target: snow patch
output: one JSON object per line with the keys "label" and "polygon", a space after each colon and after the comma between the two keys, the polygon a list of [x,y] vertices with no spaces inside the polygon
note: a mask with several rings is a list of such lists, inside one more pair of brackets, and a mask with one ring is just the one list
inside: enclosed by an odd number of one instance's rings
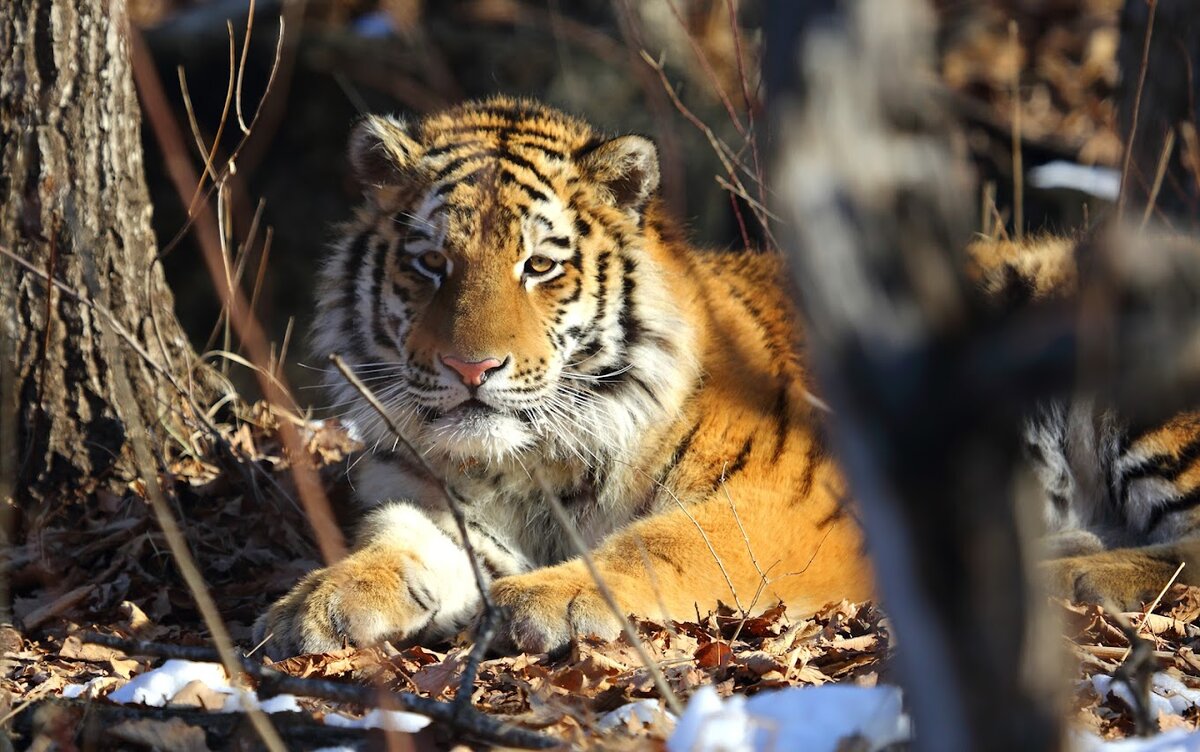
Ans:
{"label": "snow patch", "polygon": [[69,699],[76,699],[95,681],[93,680],[85,684],[76,684],[64,686],[62,690],[62,697]]}
{"label": "snow patch", "polygon": [[908,739],[910,734],[909,718],[902,712],[900,689],[893,687],[864,688],[846,685],[827,685],[819,687],[793,688],[761,693],[751,697],[735,696],[722,700],[711,686],[703,687],[694,694],[667,745],[668,752],[756,752],[769,750],[802,749],[808,752],[835,752],[846,739],[855,738],[862,744],[855,749],[876,750]]}
{"label": "snow patch", "polygon": [[377,709],[373,709],[361,718],[352,718],[338,714],[330,713],[325,716],[325,725],[344,728],[377,729],[408,733],[415,733],[430,724],[430,718],[417,714],[408,712]]}
{"label": "snow patch", "polygon": [[1067,161],[1056,160],[1029,170],[1029,180],[1034,187],[1045,189],[1068,188],[1111,201],[1116,201],[1120,188],[1120,171],[1113,168],[1082,165]]}
{"label": "snow patch", "polygon": [[[1189,708],[1200,705],[1200,690],[1191,689],[1175,678],[1161,671],[1153,676],[1150,697],[1150,712],[1152,717],[1157,717],[1159,713],[1179,715]],[[1091,680],[1094,691],[1102,698],[1107,696],[1110,692],[1130,707],[1134,706],[1133,698],[1128,687],[1122,682],[1116,682],[1109,676],[1097,674]]]}
{"label": "snow patch", "polygon": [[[223,667],[219,664],[172,659],[167,661],[160,667],[139,675],[123,686],[108,695],[108,699],[117,704],[140,704],[158,707],[166,705],[190,682],[197,681],[214,691],[227,696],[223,706],[218,712],[242,712],[255,707],[267,713],[301,711],[295,695],[279,694],[261,702],[253,690],[241,690],[231,685]],[[74,685],[64,688],[64,696],[78,696],[86,685]]]}
{"label": "snow patch", "polygon": [[[119,704],[140,704],[158,707],[165,706],[190,683],[199,682],[209,689],[226,697],[224,703],[218,712],[243,712],[256,708],[266,713],[302,711],[295,695],[279,694],[261,701],[254,690],[243,690],[232,686],[223,667],[219,664],[172,659],[167,661],[160,667],[141,674],[108,695],[108,699]],[[406,712],[374,709],[361,718],[352,718],[334,713],[325,715],[325,723],[331,726],[348,728],[379,729],[409,733],[418,731],[430,723],[430,719],[422,715]],[[87,683],[63,687],[63,697],[74,698],[81,696],[87,690]]]}
{"label": "snow patch", "polygon": [[645,727],[660,722],[668,723],[667,728],[671,728],[677,722],[677,718],[663,707],[658,699],[642,699],[619,707],[606,713],[598,719],[596,726],[599,731],[607,732],[616,728],[625,726],[631,719],[635,719]]}
{"label": "snow patch", "polygon": [[163,706],[190,682],[199,681],[217,691],[233,691],[223,666],[213,663],[202,663],[173,659],[167,661],[160,667],[139,675],[107,696],[111,701],[120,704],[141,704],[159,707]]}

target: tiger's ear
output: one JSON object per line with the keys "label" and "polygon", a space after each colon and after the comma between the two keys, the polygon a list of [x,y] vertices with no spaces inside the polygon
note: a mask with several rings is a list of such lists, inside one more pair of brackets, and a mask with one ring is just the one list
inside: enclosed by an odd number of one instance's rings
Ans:
{"label": "tiger's ear", "polygon": [[409,135],[406,124],[395,118],[371,115],[358,123],[351,135],[348,148],[350,162],[356,177],[364,186],[377,186],[396,185],[410,175],[416,166],[423,149],[420,144]]}
{"label": "tiger's ear", "polygon": [[622,210],[639,212],[660,184],[660,171],[657,150],[653,142],[643,136],[629,135],[615,138],[604,142],[590,150],[579,159],[579,165],[583,172],[597,182],[607,191],[613,204]]}

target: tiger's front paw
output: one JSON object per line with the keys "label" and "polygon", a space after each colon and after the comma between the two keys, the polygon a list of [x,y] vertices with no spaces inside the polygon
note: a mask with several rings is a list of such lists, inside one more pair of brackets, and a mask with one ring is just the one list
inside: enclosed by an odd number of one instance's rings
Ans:
{"label": "tiger's front paw", "polygon": [[[582,565],[577,561],[500,579],[493,584],[491,592],[493,602],[508,615],[499,633],[499,647],[526,653],[556,652],[566,647],[575,636],[595,635],[605,639],[614,639],[620,633],[621,623],[603,599],[595,583]],[[621,603],[619,582],[608,578],[607,585]]]}
{"label": "tiger's front paw", "polygon": [[383,545],[375,545],[361,550],[330,566],[310,573],[257,620],[254,629],[255,644],[265,641],[263,651],[275,661],[295,654],[327,652],[349,645],[366,646],[388,639],[397,640],[412,638],[442,619],[446,610],[446,587],[434,571],[417,555],[407,550]]}
{"label": "tiger's front paw", "polygon": [[1094,555],[1074,556],[1052,560],[1041,565],[1041,570],[1051,593],[1075,601],[1107,605],[1122,611],[1138,610],[1153,600],[1166,585],[1174,569],[1170,562],[1162,561],[1127,550],[1113,550]]}

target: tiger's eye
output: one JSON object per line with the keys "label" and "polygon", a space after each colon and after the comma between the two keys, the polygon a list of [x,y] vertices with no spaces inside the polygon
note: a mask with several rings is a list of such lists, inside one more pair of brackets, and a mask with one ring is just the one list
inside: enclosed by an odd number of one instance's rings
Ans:
{"label": "tiger's eye", "polygon": [[546,274],[555,267],[556,262],[549,258],[541,255],[533,255],[527,261],[525,267],[526,274],[537,275]]}
{"label": "tiger's eye", "polygon": [[418,263],[430,272],[441,272],[447,267],[447,259],[445,255],[437,251],[428,251],[418,256]]}

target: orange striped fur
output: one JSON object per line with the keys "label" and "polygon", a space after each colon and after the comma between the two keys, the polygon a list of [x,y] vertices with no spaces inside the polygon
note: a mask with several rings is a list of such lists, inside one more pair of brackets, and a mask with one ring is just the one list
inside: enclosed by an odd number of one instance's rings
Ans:
{"label": "orange striped fur", "polygon": [[[768,254],[700,252],[685,240],[656,197],[659,165],[653,144],[638,136],[607,138],[588,124],[532,102],[499,98],[462,106],[414,123],[372,116],[352,137],[351,159],[368,195],[323,272],[314,336],[318,352],[340,352],[382,400],[405,435],[468,503],[469,536],[484,560],[492,595],[508,612],[503,634],[510,646],[529,651],[560,649],[576,633],[615,636],[619,625],[548,508],[547,492],[562,500],[624,612],[685,619],[725,601],[754,612],[783,599],[795,614],[811,611],[830,601],[868,597],[871,577],[840,475],[831,460],[798,354],[800,340],[777,257]],[[272,656],[383,640],[428,640],[448,636],[474,618],[478,604],[458,534],[439,494],[423,480],[382,422],[354,390],[334,379],[331,391],[371,450],[355,471],[356,488],[368,508],[355,551],[344,560],[310,574],[257,623]]]}

